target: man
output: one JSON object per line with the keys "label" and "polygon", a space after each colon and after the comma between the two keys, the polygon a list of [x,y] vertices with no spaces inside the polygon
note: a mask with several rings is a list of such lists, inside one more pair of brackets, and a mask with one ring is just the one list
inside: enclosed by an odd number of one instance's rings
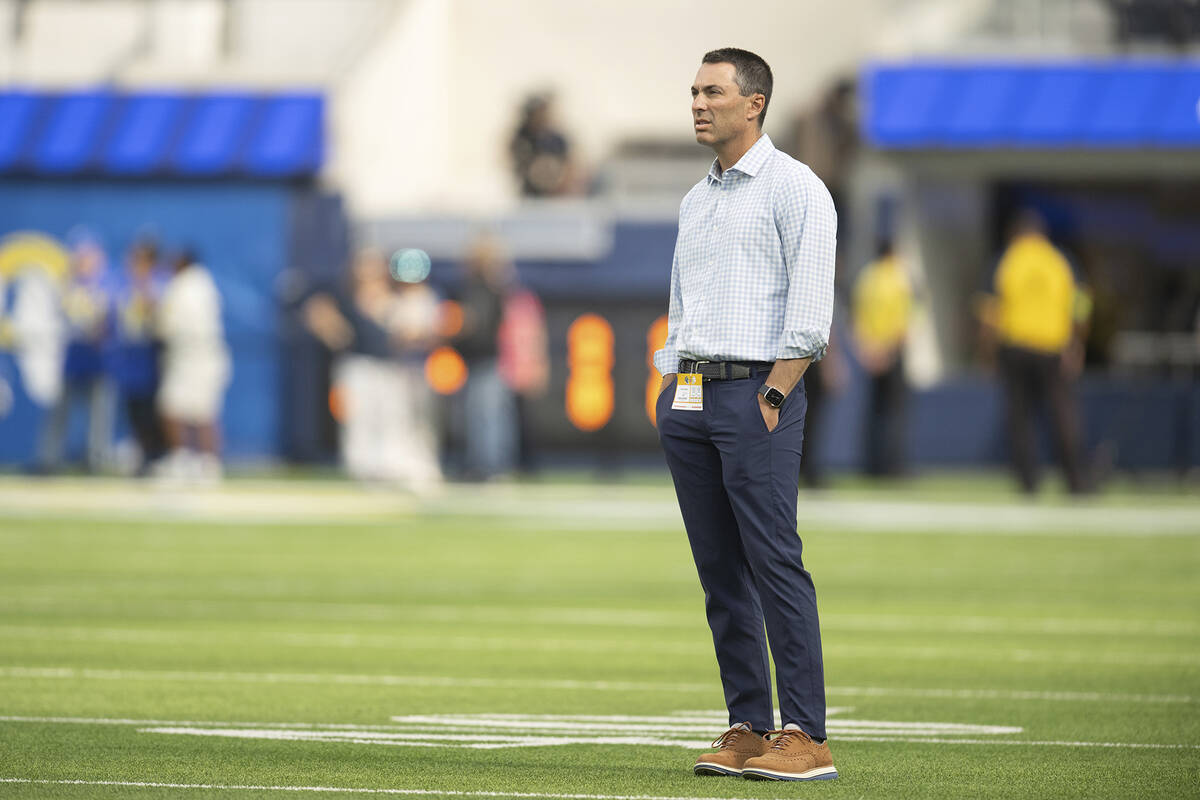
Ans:
{"label": "man", "polygon": [[166,282],[159,269],[158,245],[152,240],[143,238],[136,241],[128,252],[125,277],[116,294],[116,331],[112,370],[121,393],[130,426],[139,449],[138,475],[147,474],[150,465],[165,454],[165,439],[155,400],[159,382],[158,345],[155,336],[155,316]]}
{"label": "man", "polygon": [[53,473],[61,467],[74,407],[84,405],[87,411],[86,469],[98,473],[110,464],[117,391],[105,368],[112,338],[113,282],[109,270],[107,253],[99,240],[89,231],[75,229],[68,237],[74,240],[72,251],[73,273],[62,299],[62,308],[69,334],[63,365],[62,391],[46,419],[40,443],[40,470]]}
{"label": "man", "polygon": [[994,276],[995,296],[984,305],[985,336],[999,339],[998,364],[1006,397],[1009,440],[1013,463],[1022,491],[1032,495],[1038,487],[1037,446],[1033,424],[1039,407],[1048,404],[1059,456],[1062,462],[1068,489],[1072,494],[1082,494],[1091,490],[1082,461],[1072,381],[1083,367],[1083,327],[1090,312],[1090,298],[1078,288],[1069,262],[1047,238],[1043,219],[1034,211],[1024,211],[1016,221],[1009,246],[1001,258]]}
{"label": "man", "polygon": [[904,472],[904,410],[907,394],[904,370],[903,353],[912,314],[913,294],[911,282],[889,239],[879,245],[877,259],[863,267],[855,282],[852,307],[854,332],[860,360],[868,376],[869,387],[864,440],[866,473],[877,477],[896,477]]}
{"label": "man", "polygon": [[[795,531],[806,398],[800,380],[805,370],[827,347],[833,307],[836,216],[829,193],[809,168],[778,151],[761,129],[773,87],[770,68],[758,55],[728,47],[705,54],[692,88],[695,138],[717,154],[709,172],[682,200],[672,275],[667,340],[654,361],[663,378],[656,410],[660,434],[701,582],[732,727],[717,739],[718,752],[701,756],[694,767],[696,774],[783,780],[829,779],[838,776],[825,741],[825,698],[819,627],[813,583],[801,560],[802,544]],[[783,728],[775,731],[767,639],[774,655]]]}
{"label": "man", "polygon": [[515,283],[515,271],[499,239],[485,234],[472,243],[466,259],[466,274],[460,297],[463,314],[463,328],[452,342],[469,366],[464,401],[466,442],[465,455],[467,477],[476,480],[491,480],[504,477],[516,466],[518,439],[516,411],[513,394],[504,381],[500,364],[500,346],[505,307]]}

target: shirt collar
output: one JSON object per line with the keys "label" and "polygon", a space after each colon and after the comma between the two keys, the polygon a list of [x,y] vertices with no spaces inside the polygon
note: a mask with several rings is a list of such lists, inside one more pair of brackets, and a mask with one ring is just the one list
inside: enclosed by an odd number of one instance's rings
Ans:
{"label": "shirt collar", "polygon": [[732,171],[736,171],[753,178],[766,162],[775,149],[772,142],[767,134],[763,134],[747,152],[732,166],[722,173],[718,159],[714,158],[707,177],[709,184],[722,181],[725,175]]}

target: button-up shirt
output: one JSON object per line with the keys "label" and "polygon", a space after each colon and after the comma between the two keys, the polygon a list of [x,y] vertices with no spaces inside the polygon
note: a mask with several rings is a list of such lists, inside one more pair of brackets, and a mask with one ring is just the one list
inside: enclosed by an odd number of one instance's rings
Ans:
{"label": "button-up shirt", "polygon": [[707,176],[692,188],[681,203],[671,279],[666,346],[655,352],[654,365],[661,374],[676,372],[680,358],[715,361],[733,360],[770,362],[778,359],[821,358],[827,346],[833,311],[836,215],[831,198],[822,181],[805,165],[776,149],[767,135],[762,135],[737,163],[723,172],[715,159]]}

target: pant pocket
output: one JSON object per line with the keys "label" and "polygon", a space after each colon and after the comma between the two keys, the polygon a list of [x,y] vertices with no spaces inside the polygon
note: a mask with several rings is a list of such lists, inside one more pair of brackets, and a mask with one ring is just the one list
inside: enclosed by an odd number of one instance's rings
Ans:
{"label": "pant pocket", "polygon": [[[753,418],[752,427],[759,432],[769,435],[779,428],[778,423],[773,431],[767,428],[766,420],[763,417],[759,399],[758,386],[754,385],[754,390],[750,392],[751,412]],[[780,421],[782,421],[782,412],[783,406],[780,407]],[[788,403],[785,398],[784,406]]]}

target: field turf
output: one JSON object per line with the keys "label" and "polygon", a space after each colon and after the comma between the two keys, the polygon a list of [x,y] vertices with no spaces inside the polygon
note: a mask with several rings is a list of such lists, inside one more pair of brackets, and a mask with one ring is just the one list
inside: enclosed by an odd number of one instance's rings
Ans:
{"label": "field turf", "polygon": [[229,481],[221,489],[185,490],[104,481],[0,479],[0,797],[131,798],[442,796],[568,798],[737,798],[1200,797],[1200,499],[1181,491],[1118,491],[1079,506],[1054,498],[1023,505],[1001,480],[932,480],[879,491],[855,485],[801,498],[801,531],[821,606],[836,781],[794,784],[693,777],[693,756],[726,725],[699,587],[673,497],[661,475],[621,485],[568,482],[451,488],[424,499],[332,481]]}

